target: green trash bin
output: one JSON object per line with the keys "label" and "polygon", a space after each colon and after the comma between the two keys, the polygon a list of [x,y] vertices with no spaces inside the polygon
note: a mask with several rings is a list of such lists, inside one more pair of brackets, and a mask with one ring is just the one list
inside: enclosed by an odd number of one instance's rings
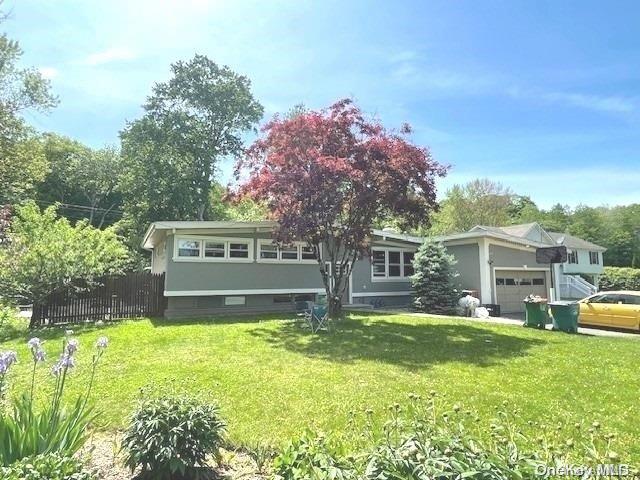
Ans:
{"label": "green trash bin", "polygon": [[557,301],[549,304],[551,311],[553,326],[553,330],[558,330],[570,333],[576,333],[578,329],[578,321],[580,306],[578,302]]}
{"label": "green trash bin", "polygon": [[549,317],[547,311],[547,301],[525,301],[525,310],[526,314],[525,319],[524,326],[544,329],[547,323],[549,323]]}

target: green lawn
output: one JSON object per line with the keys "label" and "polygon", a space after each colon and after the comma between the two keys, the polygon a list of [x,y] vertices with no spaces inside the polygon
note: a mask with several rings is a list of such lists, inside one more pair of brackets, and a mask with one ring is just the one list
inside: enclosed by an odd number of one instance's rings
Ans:
{"label": "green lawn", "polygon": [[[636,462],[640,459],[640,424],[638,417],[640,339],[589,337],[499,325],[401,315],[353,314],[334,333],[313,335],[296,324],[274,317],[258,319],[175,322],[156,320],[131,321],[109,326],[76,328],[76,335],[80,340],[79,367],[70,382],[72,392],[79,388],[87,374],[91,345],[99,335],[107,335],[111,342],[98,373],[95,394],[106,429],[119,429],[135,404],[141,387],[149,385],[163,386],[174,381],[184,388],[208,390],[218,398],[229,425],[232,440],[241,443],[280,443],[310,426],[327,429],[344,427],[349,411],[370,407],[378,411],[396,401],[402,402],[410,392],[438,391],[449,401],[475,407],[488,420],[505,399],[522,410],[522,424],[535,435],[534,426],[527,426],[528,420],[573,428],[574,423],[599,421],[605,430],[617,432],[621,457]],[[30,366],[25,342],[28,337],[21,335],[0,343],[0,349],[17,349],[21,362],[11,376],[12,384],[27,385]],[[47,340],[48,365],[55,359],[63,330],[50,330],[37,333]],[[43,382],[50,383],[47,367],[38,372]]]}

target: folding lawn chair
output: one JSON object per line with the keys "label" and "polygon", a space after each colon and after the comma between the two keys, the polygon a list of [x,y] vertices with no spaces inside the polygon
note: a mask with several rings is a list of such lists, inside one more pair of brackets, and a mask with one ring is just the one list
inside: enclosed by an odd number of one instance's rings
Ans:
{"label": "folding lawn chair", "polygon": [[310,326],[313,332],[312,312],[313,304],[311,301],[299,301],[295,303],[295,310],[297,317],[301,318]]}
{"label": "folding lawn chair", "polygon": [[326,305],[314,305],[312,308],[312,313],[311,324],[312,332],[314,333],[318,332],[322,328],[328,328],[328,309]]}

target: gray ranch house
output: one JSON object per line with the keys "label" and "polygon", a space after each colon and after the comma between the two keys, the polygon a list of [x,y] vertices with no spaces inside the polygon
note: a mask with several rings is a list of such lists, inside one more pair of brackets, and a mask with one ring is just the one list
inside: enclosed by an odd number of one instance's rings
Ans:
{"label": "gray ranch house", "polygon": [[[271,234],[276,224],[270,221],[252,222],[169,221],[150,224],[141,246],[152,253],[151,269],[153,273],[165,273],[166,318],[177,318],[204,316],[218,314],[287,311],[292,309],[295,301],[312,300],[324,290],[317,263],[311,250],[303,241],[282,248],[273,243]],[[557,295],[566,298],[582,298],[596,290],[597,275],[602,272],[602,248],[566,234],[547,233],[537,223],[500,228],[478,226],[465,233],[437,237],[455,257],[463,288],[476,292],[483,304],[499,304],[503,313],[522,312],[522,299],[530,293],[550,297],[550,266],[535,264],[535,247],[563,244],[571,251],[567,264],[556,266]],[[412,263],[415,252],[424,239],[384,229],[371,231],[371,257],[357,259],[343,301],[345,305],[382,307],[407,306],[411,300],[410,276],[414,273]],[[592,284],[579,275],[591,275]]]}
{"label": "gray ranch house", "polygon": [[[151,273],[165,273],[166,318],[204,316],[214,314],[262,312],[291,310],[294,301],[313,300],[316,295],[325,291],[313,251],[303,241],[282,248],[272,243],[272,232],[276,224],[270,221],[254,222],[172,221],[152,223],[146,233],[141,246],[152,252]],[[343,301],[344,304],[367,304],[375,306],[407,306],[411,298],[410,277],[413,273],[413,255],[424,239],[393,232],[372,230],[372,258],[359,259],[355,263]]]}

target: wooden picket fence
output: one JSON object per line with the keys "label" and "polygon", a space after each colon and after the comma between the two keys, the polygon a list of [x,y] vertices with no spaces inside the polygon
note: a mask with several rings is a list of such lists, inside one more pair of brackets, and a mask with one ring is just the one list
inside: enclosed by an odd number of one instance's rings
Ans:
{"label": "wooden picket fence", "polygon": [[53,293],[41,304],[33,305],[31,327],[69,323],[78,323],[92,321],[108,321],[127,318],[135,318],[149,316],[163,316],[165,307],[164,288],[164,274],[154,274],[143,272],[116,276],[104,276],[89,283],[82,281],[72,282],[73,286]]}

